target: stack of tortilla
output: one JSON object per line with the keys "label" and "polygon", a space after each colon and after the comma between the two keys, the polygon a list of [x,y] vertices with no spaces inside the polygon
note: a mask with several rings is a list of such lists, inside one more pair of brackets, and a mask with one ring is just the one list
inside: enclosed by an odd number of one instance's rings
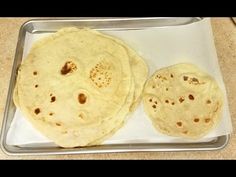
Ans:
{"label": "stack of tortilla", "polygon": [[147,77],[148,71],[147,66],[142,58],[120,40],[87,28],[83,29],[78,29],[73,28],[63,28],[56,33],[40,40],[34,44],[30,52],[19,68],[16,86],[14,92],[14,102],[31,124],[44,135],[62,147],[72,147],[94,145],[99,144],[105,139],[117,131],[124,123],[128,114],[135,109],[139,102],[142,89]]}

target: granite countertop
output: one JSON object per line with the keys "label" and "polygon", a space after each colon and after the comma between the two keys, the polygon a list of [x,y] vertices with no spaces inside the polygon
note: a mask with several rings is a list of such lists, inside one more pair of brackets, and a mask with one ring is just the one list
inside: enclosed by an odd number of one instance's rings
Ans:
{"label": "granite countertop", "polygon": [[[212,24],[213,30],[217,52],[221,69],[228,94],[229,105],[234,129],[236,128],[236,83],[235,85],[236,77],[236,27],[230,18],[212,18]],[[0,159],[236,159],[236,136],[235,131],[232,136],[228,145],[222,150],[217,151],[191,152],[153,152],[131,153],[118,153],[96,154],[74,155],[63,155],[41,156],[6,156],[0,149]],[[20,26],[26,21],[30,18],[0,18],[0,126],[2,121],[4,109],[8,88],[15,50]]]}

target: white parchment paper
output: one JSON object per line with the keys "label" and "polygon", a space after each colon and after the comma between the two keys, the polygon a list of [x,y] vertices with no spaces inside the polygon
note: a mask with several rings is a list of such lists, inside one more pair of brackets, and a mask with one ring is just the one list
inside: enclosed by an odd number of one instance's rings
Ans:
{"label": "white parchment paper", "polygon": [[[103,32],[117,37],[123,40],[131,47],[137,51],[146,61],[149,67],[149,75],[152,75],[157,69],[175,64],[186,62],[195,64],[214,77],[223,91],[225,96],[224,105],[221,122],[217,128],[213,130],[205,137],[196,142],[204,142],[218,136],[229,134],[232,132],[232,127],[225,87],[222,78],[219,66],[214,43],[210,21],[210,19],[205,19],[199,22],[182,26],[150,28],[139,30],[133,30],[103,31]],[[138,108],[129,118],[126,124],[113,136],[104,142],[104,144],[123,143],[137,143],[160,142],[192,142],[189,140],[167,136],[160,133],[155,130],[146,114],[144,113],[142,103]],[[26,145],[32,143],[51,143],[51,141],[45,137],[39,132],[33,128],[29,122],[23,117],[19,109],[17,109],[13,120],[7,135],[7,144],[12,145]],[[27,55],[34,41],[49,34],[27,34],[26,39],[23,58]]]}

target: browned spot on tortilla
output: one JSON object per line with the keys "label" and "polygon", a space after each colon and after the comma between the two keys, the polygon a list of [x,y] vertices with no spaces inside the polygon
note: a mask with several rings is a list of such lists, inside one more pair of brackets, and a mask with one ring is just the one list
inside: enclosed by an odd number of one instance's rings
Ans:
{"label": "browned spot on tortilla", "polygon": [[182,122],[177,122],[177,124],[176,122],[177,126],[181,127],[182,126]]}
{"label": "browned spot on tortilla", "polygon": [[50,112],[49,115],[52,116],[53,114],[54,113]]}
{"label": "browned spot on tortilla", "polygon": [[199,82],[197,78],[192,78],[192,81],[195,82]]}
{"label": "browned spot on tortilla", "polygon": [[175,105],[175,103],[173,102],[170,104]]}
{"label": "browned spot on tortilla", "polygon": [[205,121],[205,123],[208,123],[212,120],[210,118],[206,118]]}
{"label": "browned spot on tortilla", "polygon": [[156,105],[151,106],[155,109],[156,107]]}
{"label": "browned spot on tortilla", "polygon": [[149,99],[149,102],[152,102],[152,99]]}
{"label": "browned spot on tortilla", "polygon": [[183,76],[183,80],[186,81],[188,80],[188,76]]}
{"label": "browned spot on tortilla", "polygon": [[155,85],[153,85],[152,87],[154,90],[155,86]]}
{"label": "browned spot on tortilla", "polygon": [[206,101],[207,104],[211,104],[211,101],[209,100]]}
{"label": "browned spot on tortilla", "polygon": [[184,100],[184,98],[182,97],[181,98],[180,96],[179,101],[181,104]]}
{"label": "browned spot on tortilla", "polygon": [[37,75],[37,71],[35,71],[34,70],[33,75]]}
{"label": "browned spot on tortilla", "polygon": [[61,74],[63,75],[67,75],[65,74],[71,73],[77,69],[77,66],[71,61],[67,61],[61,69]]}
{"label": "browned spot on tortilla", "polygon": [[36,115],[40,113],[40,109],[38,108],[37,107],[34,111]]}
{"label": "browned spot on tortilla", "polygon": [[85,103],[87,98],[85,94],[81,93],[78,95],[78,100],[80,104],[84,104]]}
{"label": "browned spot on tortilla", "polygon": [[35,87],[36,89],[38,86],[38,84],[36,84]]}
{"label": "browned spot on tortilla", "polygon": [[57,121],[56,126],[61,126],[61,123],[58,123]]}
{"label": "browned spot on tortilla", "polygon": [[194,100],[194,96],[190,94],[189,97],[190,100]]}
{"label": "browned spot on tortilla", "polygon": [[81,112],[79,115],[79,118],[84,119],[84,116]]}
{"label": "browned spot on tortilla", "polygon": [[169,103],[169,100],[165,100],[166,103]]}
{"label": "browned spot on tortilla", "polygon": [[196,122],[199,122],[199,118],[196,118],[195,117],[194,122],[198,123]]}
{"label": "browned spot on tortilla", "polygon": [[52,97],[51,98],[51,102],[55,102],[56,101],[56,97],[54,96]]}
{"label": "browned spot on tortilla", "polygon": [[182,132],[183,134],[187,134],[189,132],[187,130]]}
{"label": "browned spot on tortilla", "polygon": [[191,78],[189,84],[200,85],[198,84],[203,84],[205,83],[200,83],[198,79],[196,78]]}
{"label": "browned spot on tortilla", "polygon": [[166,91],[168,91],[168,88],[166,88]]}
{"label": "browned spot on tortilla", "polygon": [[174,74],[169,75],[171,76],[171,78],[175,77],[172,75]]}
{"label": "browned spot on tortilla", "polygon": [[153,103],[157,104],[157,101],[156,101]]}

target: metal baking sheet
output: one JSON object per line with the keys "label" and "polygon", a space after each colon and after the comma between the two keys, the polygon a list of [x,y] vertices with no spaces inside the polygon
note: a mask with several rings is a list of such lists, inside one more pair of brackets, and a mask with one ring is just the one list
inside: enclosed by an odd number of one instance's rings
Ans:
{"label": "metal baking sheet", "polygon": [[113,30],[136,30],[148,28],[160,28],[160,27],[185,25],[197,22],[202,20],[202,18],[193,18],[98,18],[81,18],[59,19],[47,19],[31,20],[22,25],[19,33],[19,37],[13,66],[5,110],[1,135],[1,148],[6,154],[13,155],[21,155],[32,154],[32,155],[63,154],[96,153],[113,152],[124,152],[147,151],[175,151],[208,150],[217,150],[225,147],[229,140],[229,135],[221,136],[211,139],[205,142],[199,142],[191,143],[184,142],[162,143],[139,143],[107,144],[98,146],[68,149],[50,146],[50,144],[38,143],[18,146],[8,145],[6,142],[6,136],[14,116],[16,109],[12,100],[13,89],[15,85],[17,70],[23,58],[24,47],[26,44],[25,39],[27,33],[33,34],[52,33],[63,27],[68,27],[72,26],[81,27],[88,27],[100,30],[112,31]]}

